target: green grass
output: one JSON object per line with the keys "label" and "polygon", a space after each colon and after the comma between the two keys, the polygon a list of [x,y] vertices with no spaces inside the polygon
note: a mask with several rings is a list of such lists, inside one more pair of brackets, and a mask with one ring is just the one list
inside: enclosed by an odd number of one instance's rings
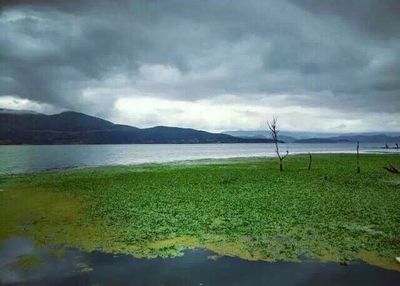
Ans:
{"label": "green grass", "polygon": [[45,243],[61,243],[78,247],[87,250],[99,249],[110,252],[129,253],[138,256],[177,255],[186,247],[204,247],[223,255],[234,255],[249,259],[280,260],[297,260],[302,257],[332,261],[346,261],[360,259],[389,268],[400,270],[394,259],[400,255],[400,177],[384,172],[383,167],[389,162],[399,166],[400,155],[362,155],[360,159],[361,165],[361,174],[355,174],[355,155],[332,155],[313,155],[313,170],[307,171],[308,161],[307,156],[292,156],[285,160],[285,172],[279,173],[277,161],[272,159],[252,159],[217,161],[211,164],[206,161],[196,164],[144,165],[140,166],[96,168],[2,177],[0,183],[0,188],[5,189],[0,195],[0,216],[8,219],[0,226],[0,239],[15,235],[25,235]]}

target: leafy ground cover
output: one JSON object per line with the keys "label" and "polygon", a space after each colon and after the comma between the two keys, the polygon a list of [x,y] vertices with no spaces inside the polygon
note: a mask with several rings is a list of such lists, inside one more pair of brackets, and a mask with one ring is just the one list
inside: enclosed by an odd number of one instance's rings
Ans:
{"label": "leafy ground cover", "polygon": [[146,257],[172,255],[179,255],[185,247],[205,247],[221,255],[238,256],[247,259],[279,260],[320,259],[326,261],[347,262],[358,259],[388,268],[400,270],[395,258],[400,255],[400,178],[384,171],[382,167],[389,162],[399,166],[400,155],[362,155],[360,159],[361,174],[355,174],[355,155],[313,155],[313,169],[308,171],[308,156],[290,156],[285,162],[285,172],[279,172],[277,161],[272,159],[253,159],[206,161],[188,164],[173,164],[94,168],[0,177],[0,240],[17,235],[32,237],[39,243],[73,246],[86,250],[99,249],[106,252],[125,253]]}

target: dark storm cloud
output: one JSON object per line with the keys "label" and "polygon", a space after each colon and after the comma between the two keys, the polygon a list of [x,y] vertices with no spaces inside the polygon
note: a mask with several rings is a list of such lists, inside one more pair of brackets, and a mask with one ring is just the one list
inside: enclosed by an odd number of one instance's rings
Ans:
{"label": "dark storm cloud", "polygon": [[[115,100],[121,95],[117,90],[122,86],[143,94],[154,94],[160,97],[190,101],[213,97],[223,94],[231,94],[251,100],[256,100],[276,94],[290,95],[282,105],[296,105],[308,107],[322,106],[341,111],[397,113],[400,109],[400,32],[399,1],[271,1],[50,1],[1,1],[0,28],[0,95],[14,95],[59,107],[106,114]],[[95,98],[97,103],[88,100],[85,91],[102,88]],[[118,85],[114,78],[124,79]]]}
{"label": "dark storm cloud", "polygon": [[340,0],[326,0],[322,1],[316,0],[291,0],[292,3],[308,10],[314,13],[327,16],[334,16],[338,17],[352,25],[356,26],[359,31],[364,32],[370,37],[385,38],[397,38],[400,33],[400,19],[399,15],[400,9],[400,1],[396,0],[385,0],[381,1],[371,0],[360,0],[356,1]]}

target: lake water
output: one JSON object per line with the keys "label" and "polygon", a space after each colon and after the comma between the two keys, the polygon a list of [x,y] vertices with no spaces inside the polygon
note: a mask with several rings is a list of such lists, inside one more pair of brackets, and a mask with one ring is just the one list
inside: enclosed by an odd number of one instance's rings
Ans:
{"label": "lake water", "polygon": [[[274,285],[328,286],[332,285],[371,286],[383,285],[388,286],[400,286],[400,272],[386,270],[359,262],[354,262],[347,266],[334,263],[305,262],[301,263],[249,261],[231,257],[221,257],[217,259],[210,259],[212,252],[196,249],[186,251],[184,256],[176,258],[157,259],[138,259],[124,255],[117,256],[98,252],[87,253],[72,249],[68,249],[61,255],[56,256],[49,249],[37,248],[31,240],[25,238],[17,237],[5,241],[0,247],[0,284],[9,285],[92,285],[181,286],[185,285],[202,286],[243,286]],[[22,255],[27,255],[39,258],[40,263],[27,268],[22,267],[14,262]]]}
{"label": "lake water", "polygon": [[[188,160],[222,158],[247,157],[275,156],[273,144],[132,144],[128,145],[34,145],[0,146],[0,174],[6,174],[32,172],[55,169],[94,166],[121,165],[147,163],[157,163]],[[281,144],[281,149],[284,153],[287,149],[292,154],[312,152],[313,153],[354,153],[356,147],[354,143],[318,144],[306,144],[294,143],[292,144]],[[385,150],[381,148],[382,144],[378,143],[361,144],[361,152],[399,152],[396,150]]]}

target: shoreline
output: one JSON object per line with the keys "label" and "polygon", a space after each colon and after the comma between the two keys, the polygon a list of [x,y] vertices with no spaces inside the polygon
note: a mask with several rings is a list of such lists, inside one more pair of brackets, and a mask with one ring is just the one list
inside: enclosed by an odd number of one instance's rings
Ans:
{"label": "shoreline", "polygon": [[[168,165],[188,165],[205,164],[226,163],[230,161],[233,163],[240,161],[255,160],[268,160],[276,158],[275,154],[267,154],[264,156],[257,155],[251,156],[240,156],[218,157],[210,157],[191,159],[160,161],[161,162],[154,161],[133,163],[121,164],[74,166],[58,167],[45,169],[41,169],[23,172],[5,173],[0,172],[0,177],[5,176],[13,176],[29,174],[36,174],[54,172],[59,172],[72,170],[95,169],[102,168],[133,167],[161,166]],[[397,151],[382,151],[388,149],[376,150],[365,150],[360,149],[360,154],[365,155],[400,155]],[[323,152],[312,152],[311,155],[355,155],[357,151],[329,151]],[[308,155],[308,152],[294,152],[289,154],[291,157],[296,156],[304,156]]]}

